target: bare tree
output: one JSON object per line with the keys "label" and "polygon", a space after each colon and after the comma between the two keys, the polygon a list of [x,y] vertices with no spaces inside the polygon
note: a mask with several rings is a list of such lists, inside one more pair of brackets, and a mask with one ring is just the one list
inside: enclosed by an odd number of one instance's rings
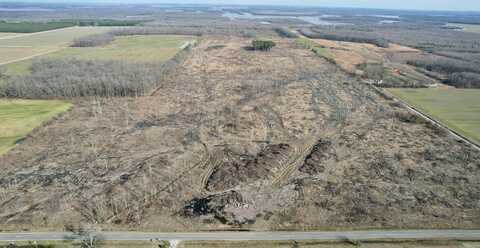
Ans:
{"label": "bare tree", "polygon": [[95,224],[83,224],[79,226],[81,227],[75,228],[74,226],[70,225],[65,226],[66,230],[73,233],[73,235],[71,236],[66,237],[67,239],[74,240],[78,240],[80,243],[80,247],[83,248],[95,248],[100,247],[102,239],[98,232],[97,228]]}

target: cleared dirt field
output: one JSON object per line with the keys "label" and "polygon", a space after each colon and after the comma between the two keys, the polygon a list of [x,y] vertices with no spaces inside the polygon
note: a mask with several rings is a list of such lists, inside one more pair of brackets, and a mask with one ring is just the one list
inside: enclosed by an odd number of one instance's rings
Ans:
{"label": "cleared dirt field", "polygon": [[186,61],[169,76],[150,97],[79,100],[68,114],[35,131],[19,146],[0,158],[0,223],[3,230],[18,229],[27,224],[30,228],[61,229],[65,223],[94,222],[108,228],[162,230],[201,230],[237,227],[266,230],[386,227],[480,227],[480,154],[407,112],[393,102],[380,97],[370,88],[310,51],[299,47],[291,40],[276,39],[278,46],[270,52],[255,52],[245,48],[252,40],[238,37],[205,36]]}
{"label": "cleared dirt field", "polygon": [[425,56],[423,51],[400,45],[391,43],[388,48],[379,47],[372,44],[350,42],[334,41],[322,39],[312,39],[312,41],[319,45],[324,52],[340,67],[347,72],[354,74],[364,73],[360,67],[363,64],[381,64],[385,69],[383,77],[384,81],[393,82],[398,85],[401,82],[418,84],[423,85],[428,85],[436,83],[433,79],[428,77],[417,71],[412,67],[405,64],[406,58],[410,59]]}
{"label": "cleared dirt field", "polygon": [[480,145],[480,90],[474,89],[435,88],[433,89],[388,89],[391,93],[432,117],[445,124],[454,130]]}
{"label": "cleared dirt field", "polygon": [[98,27],[71,27],[73,28],[68,28],[30,34],[18,37],[4,39],[0,39],[0,51],[2,55],[0,59],[0,65],[13,61],[31,57],[40,54],[42,54],[47,51],[55,51],[70,44],[74,39],[91,34],[106,32],[110,28]]}

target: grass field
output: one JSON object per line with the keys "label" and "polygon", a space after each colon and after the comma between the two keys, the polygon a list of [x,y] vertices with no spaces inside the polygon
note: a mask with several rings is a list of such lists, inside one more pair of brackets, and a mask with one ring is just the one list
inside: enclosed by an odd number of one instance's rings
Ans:
{"label": "grass field", "polygon": [[[150,35],[146,36],[124,36],[118,37],[110,44],[99,47],[87,47],[83,48],[73,47],[68,47],[56,52],[37,57],[38,58],[66,58],[89,59],[112,60],[124,60],[132,62],[163,62],[173,57],[180,49],[180,47],[188,41],[193,41],[196,37],[186,36],[160,35]],[[22,75],[28,73],[32,60],[25,60],[9,64],[4,66],[8,75]]]}
{"label": "grass field", "polygon": [[0,32],[0,38],[5,38],[15,36],[20,34],[18,33],[4,32]]}
{"label": "grass field", "polygon": [[75,39],[84,36],[108,31],[111,28],[93,27],[71,27],[73,28],[68,28],[38,33],[29,34],[23,36],[4,39],[0,39],[0,58],[0,65],[11,61],[41,54],[45,52],[55,50],[67,46]]}
{"label": "grass field", "polygon": [[480,25],[470,24],[453,23],[449,23],[445,26],[450,27],[458,27],[463,29],[463,31],[467,32],[480,33]]}
{"label": "grass field", "polygon": [[124,60],[132,62],[163,62],[173,57],[179,51],[181,46],[186,42],[194,40],[194,37],[186,36],[162,35],[147,35],[143,36],[124,36],[116,37],[112,43],[101,47],[90,47],[84,48],[70,47],[55,53],[50,54],[45,57],[56,58],[68,58],[87,59],[92,60],[96,59],[103,60]]}
{"label": "grass field", "polygon": [[437,88],[427,89],[388,89],[388,91],[430,116],[445,124],[457,132],[469,138],[480,145],[480,90],[476,89],[459,89]]}
{"label": "grass field", "polygon": [[8,100],[2,99],[0,102],[0,154],[4,153],[14,146],[17,142],[42,123],[57,115],[62,112],[66,111],[72,104],[61,101],[26,100]]}

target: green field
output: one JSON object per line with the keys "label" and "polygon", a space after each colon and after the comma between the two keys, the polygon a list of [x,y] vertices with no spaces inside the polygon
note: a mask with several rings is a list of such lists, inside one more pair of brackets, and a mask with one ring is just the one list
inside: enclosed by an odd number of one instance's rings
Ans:
{"label": "green field", "polygon": [[[195,40],[195,37],[189,36],[159,35],[146,35],[144,36],[122,36],[118,37],[110,44],[99,47],[87,47],[83,48],[73,47],[68,47],[58,51],[37,57],[38,58],[68,58],[110,60],[124,60],[132,62],[163,62],[173,57],[179,51],[181,46],[186,42]],[[7,69],[7,74],[12,75],[22,75],[28,73],[32,60],[24,60],[3,66]]]}
{"label": "green field", "polygon": [[38,33],[29,34],[18,37],[6,38],[0,39],[0,61],[0,65],[13,61],[27,58],[51,51],[55,51],[69,45],[74,39],[92,34],[96,34],[108,31],[111,28],[99,27],[74,27],[70,28],[61,29]]}
{"label": "green field", "polygon": [[90,47],[84,48],[70,47],[55,53],[50,54],[44,57],[55,58],[71,58],[95,60],[123,60],[133,62],[163,62],[173,57],[179,51],[181,46],[187,42],[194,40],[194,37],[188,36],[158,35],[146,35],[144,36],[124,36],[116,37],[112,43],[101,47]]}
{"label": "green field", "polygon": [[464,29],[462,30],[466,32],[480,33],[480,25],[470,24],[451,23],[449,23],[445,26],[450,27],[456,27]]}
{"label": "green field", "polygon": [[429,88],[427,89],[388,89],[388,91],[430,116],[443,123],[452,129],[470,139],[480,145],[480,89],[461,89],[439,88]]}
{"label": "green field", "polygon": [[4,153],[14,146],[19,141],[35,128],[39,126],[42,123],[64,111],[68,110],[72,104],[66,102],[60,101],[27,100],[8,100],[2,99],[0,102],[0,154]]}
{"label": "green field", "polygon": [[302,38],[304,37],[296,39],[296,43],[301,46],[307,49],[309,49],[313,52],[319,56],[324,58],[330,61],[333,61],[333,56],[329,53],[327,49],[321,46],[314,41],[308,38]]}

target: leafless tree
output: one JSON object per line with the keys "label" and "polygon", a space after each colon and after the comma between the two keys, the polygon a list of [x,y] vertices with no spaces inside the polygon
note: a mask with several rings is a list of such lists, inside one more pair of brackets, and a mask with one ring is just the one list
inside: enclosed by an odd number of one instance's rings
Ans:
{"label": "leafless tree", "polygon": [[67,239],[74,240],[78,240],[80,243],[80,247],[83,248],[95,248],[100,247],[102,239],[101,235],[98,234],[98,232],[97,228],[95,224],[83,224],[79,226],[81,227],[75,228],[74,226],[68,225],[64,228],[68,231],[73,233],[73,235],[71,236],[66,237]]}

